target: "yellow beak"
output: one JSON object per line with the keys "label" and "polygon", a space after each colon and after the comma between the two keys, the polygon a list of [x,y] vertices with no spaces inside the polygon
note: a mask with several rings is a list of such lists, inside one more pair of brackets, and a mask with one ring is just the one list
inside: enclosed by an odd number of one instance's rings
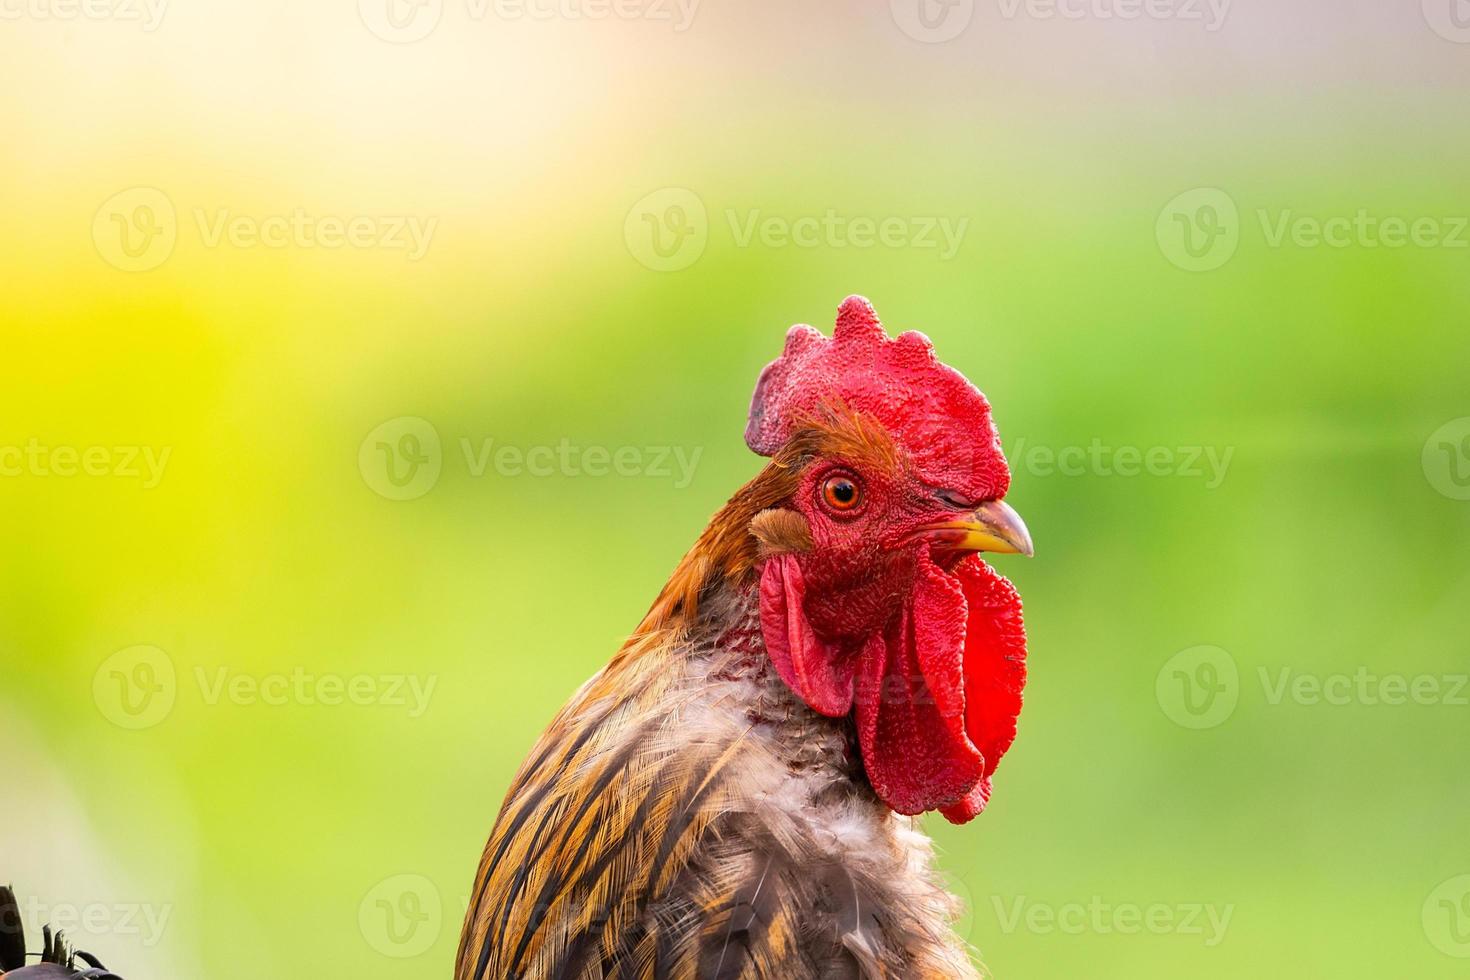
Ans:
{"label": "yellow beak", "polygon": [[979,551],[1006,554],[1034,555],[1034,548],[1030,534],[1023,520],[1015,510],[1000,500],[985,502],[974,511],[974,521],[955,522],[932,527],[928,530],[941,532],[936,536],[944,546],[963,551]]}

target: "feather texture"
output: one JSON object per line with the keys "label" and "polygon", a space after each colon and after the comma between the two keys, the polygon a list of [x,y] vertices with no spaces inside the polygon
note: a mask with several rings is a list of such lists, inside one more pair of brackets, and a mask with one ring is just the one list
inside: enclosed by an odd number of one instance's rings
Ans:
{"label": "feather texture", "polygon": [[850,720],[820,717],[792,694],[774,673],[763,649],[754,589],[724,580],[704,596],[686,629],[644,629],[562,710],[516,778],[488,842],[474,886],[459,953],[457,980],[553,980],[741,978],[965,978],[978,976],[950,925],[957,904],[932,875],[929,840],[876,799],[861,771]]}
{"label": "feather texture", "polygon": [[812,547],[804,520],[786,508],[810,460],[824,454],[896,466],[891,443],[868,422],[837,407],[786,442],[765,469],[730,500],[678,566],[635,634],[557,715],[516,775],[491,833],[474,882],[458,955],[456,980],[762,980],[965,980],[979,976],[952,925],[959,904],[936,880],[928,837],[878,799],[864,771],[852,717],[825,717],[812,709],[780,679],[764,646],[759,605],[759,562],[772,556]]}

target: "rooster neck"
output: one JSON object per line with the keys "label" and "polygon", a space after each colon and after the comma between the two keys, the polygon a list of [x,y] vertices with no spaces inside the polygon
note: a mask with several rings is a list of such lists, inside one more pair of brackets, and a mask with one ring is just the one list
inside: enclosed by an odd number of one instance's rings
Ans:
{"label": "rooster neck", "polygon": [[866,778],[857,745],[856,731],[851,718],[828,718],[813,711],[780,678],[766,652],[759,613],[758,591],[752,583],[722,587],[706,606],[701,624],[688,641],[684,655],[690,658],[694,683],[706,687],[707,710],[726,712],[749,723],[751,738],[762,744],[775,763],[793,779],[811,781],[804,791],[812,804],[821,804],[838,787],[843,795],[855,795],[881,807]]}
{"label": "rooster neck", "polygon": [[[663,728],[674,742],[671,753],[702,744],[708,753],[726,759],[723,791],[710,799],[712,838],[693,852],[691,866],[779,869],[796,915],[805,921],[798,942],[808,952],[834,940],[829,967],[850,957],[857,966],[852,976],[975,977],[949,925],[958,905],[932,871],[932,844],[914,819],[893,813],[877,796],[866,777],[852,717],[831,718],[813,711],[779,676],[766,652],[756,582],[723,580],[708,591],[688,632],[666,649],[676,680],[657,711],[667,712]],[[787,967],[787,976],[806,977],[804,970]]]}
{"label": "rooster neck", "polygon": [[657,961],[661,975],[683,980],[699,977],[778,976],[786,980],[894,977],[953,980],[977,977],[951,924],[958,905],[932,871],[931,844],[911,818],[896,815],[877,798],[864,773],[850,720],[816,714],[780,680],[764,648],[755,587],[724,577],[708,587],[677,629],[665,627],[636,634],[559,714],[517,776],[487,845],[461,939],[458,980],[521,976],[621,977]]}

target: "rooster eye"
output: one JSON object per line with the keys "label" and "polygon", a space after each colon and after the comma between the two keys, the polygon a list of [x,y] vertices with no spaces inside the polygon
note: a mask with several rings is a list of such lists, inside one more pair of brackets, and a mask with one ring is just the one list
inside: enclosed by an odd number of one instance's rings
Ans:
{"label": "rooster eye", "polygon": [[837,474],[828,477],[822,484],[821,493],[823,501],[831,510],[838,512],[852,512],[861,501],[861,492],[856,482],[851,476],[844,474]]}

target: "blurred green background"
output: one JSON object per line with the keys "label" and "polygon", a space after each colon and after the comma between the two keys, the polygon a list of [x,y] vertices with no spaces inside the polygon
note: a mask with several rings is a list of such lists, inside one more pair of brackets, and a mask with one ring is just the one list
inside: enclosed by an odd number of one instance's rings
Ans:
{"label": "blurred green background", "polygon": [[[1449,3],[1236,3],[1221,18],[1185,0],[1131,18],[1100,2],[1048,16],[1040,4],[638,3],[604,19],[565,3],[538,17],[452,0],[413,5],[216,2],[156,9],[119,0],[68,18],[64,4],[9,6],[0,29],[3,327],[0,367],[0,735],[9,785],[0,812],[0,875],[16,881],[31,922],[56,917],[127,977],[447,976],[477,856],[512,773],[559,704],[617,648],[711,513],[760,466],[740,438],[751,385],[794,321],[824,328],[847,293],[869,295],[891,330],[917,328],[990,395],[1016,473],[1010,497],[1038,542],[1034,561],[999,560],[1026,600],[1032,667],[1021,731],[985,816],[963,829],[930,820],[946,869],[974,909],[963,927],[996,977],[1463,977],[1470,951],[1466,544],[1470,544],[1470,200],[1465,177],[1470,47]],[[531,453],[537,476],[500,447]]]}

